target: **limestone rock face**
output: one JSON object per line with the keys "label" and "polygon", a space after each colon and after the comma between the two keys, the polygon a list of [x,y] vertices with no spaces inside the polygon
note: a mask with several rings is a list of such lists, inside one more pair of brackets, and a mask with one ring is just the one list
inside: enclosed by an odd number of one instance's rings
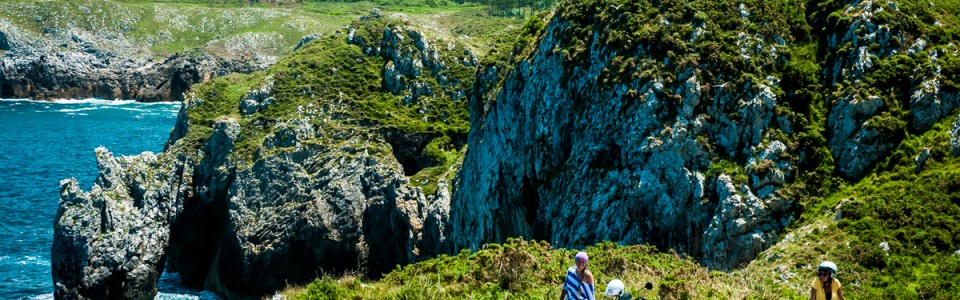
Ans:
{"label": "limestone rock face", "polygon": [[863,124],[879,110],[884,103],[882,98],[874,96],[867,99],[858,99],[856,95],[851,95],[846,99],[842,100],[831,110],[828,125],[834,136],[829,142],[830,147],[833,151],[841,172],[849,176],[856,176],[863,173],[867,169],[880,157],[895,146],[892,141],[883,139],[876,128],[864,128]]}
{"label": "limestone rock face", "polygon": [[[460,79],[442,73],[449,68],[448,61],[452,61],[464,66],[473,67],[477,64],[476,57],[468,50],[464,49],[462,57],[448,57],[441,55],[442,47],[452,50],[458,46],[453,43],[444,43],[440,40],[433,40],[429,38],[420,30],[414,27],[394,26],[385,26],[381,32],[368,32],[381,36],[364,38],[363,33],[370,28],[360,28],[354,26],[349,29],[348,42],[360,46],[366,54],[381,56],[387,61],[382,70],[383,84],[387,90],[396,95],[405,95],[404,102],[408,104],[418,103],[421,96],[434,96],[433,91],[423,81],[420,76],[432,76],[442,86],[458,84]],[[382,18],[376,10],[365,18],[372,19]],[[370,38],[379,41],[379,45],[371,44]],[[455,94],[465,94],[465,91],[454,91]]]}
{"label": "limestone rock face", "polygon": [[306,282],[316,277],[317,272],[340,272],[359,268],[375,275],[412,262],[419,257],[437,255],[442,232],[441,225],[447,217],[450,193],[444,185],[436,195],[425,195],[420,188],[413,188],[390,150],[385,141],[349,136],[335,144],[324,146],[301,142],[317,136],[306,120],[293,120],[277,126],[288,126],[289,130],[278,130],[276,136],[265,139],[264,149],[286,148],[279,153],[258,158],[255,164],[239,171],[231,156],[241,135],[235,119],[221,119],[201,150],[193,154],[180,152],[182,144],[172,139],[168,151],[158,156],[149,154],[133,157],[114,158],[104,149],[97,149],[101,175],[91,192],[82,192],[74,179],[63,181],[61,207],[58,213],[53,251],[57,297],[95,299],[121,294],[123,298],[152,299],[156,292],[156,282],[164,267],[179,272],[186,285],[213,290],[224,296],[242,298],[266,294],[291,282]]}
{"label": "limestone rock face", "polygon": [[[768,140],[767,133],[780,123],[773,121],[779,99],[770,87],[776,79],[738,84],[705,82],[698,69],[681,69],[676,79],[655,75],[626,82],[602,83],[599,78],[611,78],[611,62],[629,58],[660,66],[648,59],[653,45],[642,45],[637,53],[615,53],[604,42],[593,39],[580,65],[564,60],[564,29],[573,26],[557,16],[549,22],[533,53],[515,64],[500,85],[484,80],[504,71],[497,64],[481,67],[471,102],[471,128],[467,151],[450,207],[450,249],[471,248],[517,236],[546,240],[559,247],[580,247],[605,240],[627,243],[651,243],[699,258],[710,268],[727,269],[739,266],[773,243],[790,218],[785,214],[792,201],[773,194],[788,180],[797,158],[786,156],[784,144]],[[745,168],[752,168],[752,180],[734,183],[728,177],[709,173],[714,156],[759,157],[755,162],[743,162]],[[748,35],[743,51],[760,62],[776,55],[776,39]]]}
{"label": "limestone rock face", "polygon": [[294,49],[295,51],[299,49],[308,43],[321,37],[323,35],[319,34],[312,34],[302,38],[295,47]]}
{"label": "limestone rock face", "polygon": [[51,252],[55,295],[58,299],[97,299],[112,298],[135,299],[153,299],[156,293],[156,283],[163,269],[170,231],[168,225],[175,220],[182,204],[181,195],[186,187],[184,174],[189,174],[184,165],[169,161],[163,162],[154,154],[148,153],[133,157],[115,157],[103,147],[97,149],[97,161],[100,172],[95,185],[90,192],[82,192],[75,179],[66,179],[61,182],[61,203],[55,219],[54,242]]}
{"label": "limestone rock face", "polygon": [[[703,240],[704,264],[716,266],[737,266],[743,262],[742,257],[754,257],[777,241],[777,232],[772,229],[786,227],[790,219],[781,219],[781,224],[769,223],[772,218],[775,223],[778,218],[768,215],[772,212],[784,211],[791,205],[790,201],[776,197],[759,198],[751,192],[748,186],[743,186],[739,189],[735,187],[730,177],[726,175],[720,175],[717,179],[716,185],[719,204],[709,226],[704,233]],[[736,252],[739,255],[729,255]]]}
{"label": "limestone rock face", "polygon": [[[898,10],[896,3],[892,1],[854,1],[843,9],[842,14],[850,19],[846,27],[838,30],[827,38],[829,51],[836,54],[828,59],[833,67],[827,70],[826,84],[836,89],[833,96],[828,96],[831,103],[828,127],[832,136],[829,143],[830,148],[841,174],[849,178],[859,178],[882,157],[898,145],[901,131],[924,132],[960,105],[960,98],[955,88],[944,86],[939,57],[946,55],[957,56],[956,44],[936,45],[909,29],[893,27],[897,24],[874,16],[886,10]],[[878,72],[913,74],[908,82],[897,83],[903,87],[871,86],[863,80]],[[895,109],[908,109],[910,119],[907,125],[891,127],[890,112]],[[878,69],[884,63],[905,67],[909,69],[895,71]],[[889,89],[904,89],[900,93],[891,98]],[[909,103],[907,108],[897,108],[898,101]],[[876,92],[864,92],[869,88],[876,88]]]}
{"label": "limestone rock face", "polygon": [[[910,103],[911,129],[915,131],[920,132],[930,129],[935,123],[945,117],[955,108],[960,105],[960,94],[955,89],[941,88],[941,80],[940,67],[938,66],[930,73],[925,75],[923,79],[917,85],[913,87],[913,91],[910,97]],[[937,51],[932,51],[930,61],[936,63],[937,59]]]}

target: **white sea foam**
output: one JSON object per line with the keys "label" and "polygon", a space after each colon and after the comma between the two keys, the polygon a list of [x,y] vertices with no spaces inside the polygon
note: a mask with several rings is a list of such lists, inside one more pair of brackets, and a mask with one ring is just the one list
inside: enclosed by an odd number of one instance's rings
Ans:
{"label": "white sea foam", "polygon": [[118,105],[133,104],[138,103],[134,100],[109,100],[90,98],[85,99],[56,99],[49,102],[60,104],[85,104],[108,105]]}
{"label": "white sea foam", "polygon": [[181,284],[181,280],[178,273],[173,273],[164,271],[161,275],[158,283],[158,287],[160,291],[155,298],[155,300],[219,300],[223,299],[214,293],[209,291],[196,291],[188,289]]}
{"label": "white sea foam", "polygon": [[35,300],[45,300],[54,299],[54,297],[53,293],[47,293],[49,294],[45,294],[37,295],[28,299]]}
{"label": "white sea foam", "polygon": [[160,292],[156,295],[155,300],[218,300],[223,299],[214,293],[208,291],[204,291],[198,293],[194,295],[186,294],[180,294],[168,293]]}
{"label": "white sea foam", "polygon": [[[24,102],[62,104],[70,105],[83,104],[88,104],[104,106],[117,106],[130,105],[132,104],[140,106],[161,106],[159,107],[169,106],[173,112],[178,112],[181,105],[181,102],[138,102],[134,100],[126,100],[120,99],[110,100],[90,98],[85,99],[60,99],[48,100],[14,99],[0,99],[0,101],[7,102]],[[13,104],[16,105],[20,105],[17,103]]]}
{"label": "white sea foam", "polygon": [[44,259],[38,256],[26,256],[19,259],[17,260],[16,264],[21,265],[30,265],[49,266],[51,265],[50,261],[46,259]]}
{"label": "white sea foam", "polygon": [[57,112],[70,113],[84,111],[95,110],[99,109],[96,107],[81,107],[83,108],[65,109],[61,109],[57,110]]}
{"label": "white sea foam", "polygon": [[118,109],[122,110],[138,112],[151,112],[151,110],[147,109],[138,108],[134,107],[119,107]]}
{"label": "white sea foam", "polygon": [[41,257],[37,256],[32,256],[16,257],[6,256],[0,256],[0,265],[12,264],[21,265],[28,265],[49,266],[51,265],[50,261]]}

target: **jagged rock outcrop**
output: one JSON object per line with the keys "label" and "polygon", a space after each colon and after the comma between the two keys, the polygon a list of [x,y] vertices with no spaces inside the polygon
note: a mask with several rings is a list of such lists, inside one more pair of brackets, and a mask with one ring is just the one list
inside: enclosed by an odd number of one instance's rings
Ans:
{"label": "jagged rock outcrop", "polygon": [[[932,50],[929,54],[929,61],[936,66],[928,72],[924,72],[923,76],[913,88],[912,94],[910,96],[910,104],[911,130],[918,132],[922,132],[928,130],[938,121],[950,114],[951,111],[960,105],[960,94],[955,87],[944,86],[941,82],[944,78],[941,72],[941,67],[937,65],[939,50]],[[940,50],[946,52],[944,55],[951,55],[957,58],[957,47],[950,43],[946,48]]]}
{"label": "jagged rock outcrop", "polygon": [[156,283],[163,270],[170,233],[168,225],[175,220],[182,207],[182,196],[188,186],[189,166],[146,153],[132,157],[114,157],[103,147],[96,149],[99,176],[90,192],[82,192],[75,178],[61,181],[61,201],[54,225],[54,243],[51,251],[55,298],[63,299],[153,299],[157,292]]}
{"label": "jagged rock outcrop", "polygon": [[[381,37],[375,37],[381,44],[373,45],[357,32],[357,28],[353,27],[349,28],[348,42],[359,46],[363,49],[364,53],[383,56],[387,61],[383,68],[383,84],[385,88],[395,95],[405,95],[404,101],[409,104],[416,103],[421,96],[433,96],[433,90],[419,77],[428,75],[435,78],[438,83],[443,86],[456,85],[463,79],[441,73],[451,67],[446,65],[451,58],[440,54],[445,46],[447,51],[454,50],[455,44],[438,45],[439,40],[432,41],[425,37],[423,33],[414,28],[405,28],[401,26],[384,27]],[[471,67],[478,65],[476,57],[465,49],[461,56],[453,57],[452,62]],[[377,19],[383,17],[375,11],[365,18],[370,19]],[[452,93],[461,97],[453,97],[458,101],[466,92],[462,90],[456,90]]]}
{"label": "jagged rock outcrop", "polygon": [[[796,159],[781,155],[784,144],[767,140],[767,133],[773,126],[778,99],[769,87],[778,80],[735,82],[704,78],[709,66],[681,68],[675,78],[659,74],[608,83],[603,78],[617,78],[615,62],[633,60],[639,72],[675,67],[658,56],[659,44],[641,44],[635,52],[618,52],[617,45],[596,37],[613,30],[633,31],[598,22],[564,19],[562,8],[547,25],[530,55],[521,57],[501,85],[484,81],[489,73],[504,72],[494,65],[481,70],[473,95],[486,95],[471,99],[471,128],[467,151],[451,206],[452,248],[476,248],[488,242],[498,242],[514,236],[546,240],[559,247],[579,247],[608,239],[626,244],[651,243],[700,258],[705,266],[721,269],[737,267],[776,241],[777,233],[791,221],[787,212],[792,202],[773,193],[787,181]],[[709,171],[717,155],[736,157],[757,157],[751,182],[732,183],[728,177]],[[741,53],[759,64],[776,60],[776,38],[740,33],[745,37]],[[565,53],[582,41],[567,35],[579,26],[586,26],[597,35],[586,37],[585,53],[577,62],[566,58]],[[603,1],[593,1],[585,9],[609,10]],[[638,8],[625,5],[617,10],[621,14]],[[659,26],[687,26],[664,21]],[[753,195],[762,190],[763,199]]]}
{"label": "jagged rock outcrop", "polygon": [[[737,189],[728,175],[722,174],[716,180],[716,192],[719,198],[717,210],[703,236],[703,256],[710,259],[712,264],[718,266],[737,266],[743,262],[742,257],[754,257],[777,241],[778,233],[777,228],[786,228],[791,218],[778,218],[768,214],[787,210],[791,204],[789,200],[776,197],[759,198],[752,193],[749,186],[744,185]],[[780,224],[770,223],[770,219],[779,220]]]}
{"label": "jagged rock outcrop", "polygon": [[290,126],[264,141],[266,150],[285,147],[294,149],[258,158],[252,166],[239,170],[229,158],[240,133],[240,127],[233,120],[223,120],[217,124],[204,151],[205,155],[193,177],[198,196],[187,200],[179,222],[173,223],[169,267],[180,272],[185,284],[212,290],[232,298],[244,298],[268,293],[290,282],[305,282],[324,272],[340,272],[361,267],[375,273],[392,269],[394,265],[412,262],[416,256],[420,230],[427,218],[428,211],[426,197],[419,189],[409,187],[400,165],[390,154],[390,149],[374,147],[388,143],[351,136],[331,146],[300,143],[317,135],[307,120],[292,120],[278,126]]}
{"label": "jagged rock outcrop", "polygon": [[302,38],[294,48],[294,52],[295,51],[299,49],[308,43],[321,37],[322,37],[322,34],[312,34]]}
{"label": "jagged rock outcrop", "polygon": [[[321,273],[361,268],[375,274],[390,270],[396,265],[410,263],[421,255],[436,255],[434,244],[441,239],[439,229],[424,230],[425,223],[437,227],[446,216],[441,203],[448,203],[449,192],[441,192],[430,202],[420,189],[410,187],[401,167],[391,154],[386,142],[351,136],[334,145],[325,146],[300,143],[315,136],[308,122],[289,121],[290,131],[279,131],[265,142],[268,149],[290,146],[294,149],[259,158],[253,166],[239,171],[229,158],[240,135],[236,120],[225,119],[217,123],[201,154],[199,163],[177,152],[179,145],[158,156],[149,154],[133,157],[114,158],[104,149],[97,149],[101,176],[90,193],[81,192],[75,180],[64,181],[61,207],[57,217],[53,266],[58,298],[98,299],[117,295],[133,299],[152,299],[156,292],[156,281],[165,266],[180,273],[186,285],[212,290],[231,298],[245,298],[266,294],[291,282],[306,282]],[[181,160],[170,160],[176,154]]]}
{"label": "jagged rock outcrop", "polygon": [[59,51],[40,49],[17,51],[5,54],[0,60],[0,66],[3,70],[0,77],[0,97],[5,98],[49,99],[64,98],[77,98],[130,99],[147,102],[164,101],[180,101],[191,85],[208,80],[211,78],[237,72],[248,73],[266,66],[255,61],[225,60],[206,54],[179,54],[171,56],[159,62],[154,62],[126,57],[113,52],[91,48],[84,51]]}
{"label": "jagged rock outcrop", "polygon": [[914,157],[914,161],[916,168],[916,172],[919,173],[922,169],[926,161],[930,156],[930,148],[925,147]]}
{"label": "jagged rock outcrop", "polygon": [[863,124],[879,110],[884,103],[882,98],[874,96],[864,99],[858,99],[858,95],[851,95],[846,99],[839,100],[837,105],[830,112],[830,128],[833,134],[829,144],[834,153],[841,172],[849,176],[855,176],[863,173],[879,158],[896,145],[892,141],[883,138],[877,128],[864,128]]}

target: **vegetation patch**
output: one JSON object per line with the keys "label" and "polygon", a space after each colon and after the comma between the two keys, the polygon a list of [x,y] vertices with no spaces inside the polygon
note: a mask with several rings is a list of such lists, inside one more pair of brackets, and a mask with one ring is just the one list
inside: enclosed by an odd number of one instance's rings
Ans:
{"label": "vegetation patch", "polygon": [[[456,255],[443,256],[398,268],[376,282],[369,282],[355,276],[325,276],[307,286],[287,291],[286,295],[292,299],[498,299],[510,298],[531,299],[559,299],[562,281],[568,267],[573,265],[573,257],[578,250],[554,249],[547,242],[510,239],[505,244],[489,244],[474,253],[465,250]],[[642,245],[623,246],[607,242],[585,248],[590,256],[589,268],[595,277],[597,290],[602,292],[611,279],[620,279],[627,284],[627,291],[636,297],[672,299],[697,298],[729,299],[744,297],[746,290],[733,276],[719,272],[710,272],[687,258],[681,258],[675,254],[661,253],[655,247]]]}

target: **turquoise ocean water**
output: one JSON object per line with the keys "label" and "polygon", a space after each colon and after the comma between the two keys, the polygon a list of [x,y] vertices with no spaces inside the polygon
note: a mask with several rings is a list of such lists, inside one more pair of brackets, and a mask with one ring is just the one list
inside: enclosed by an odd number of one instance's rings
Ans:
{"label": "turquoise ocean water", "polygon": [[[94,149],[103,145],[115,155],[135,155],[145,151],[160,152],[175,123],[180,104],[167,103],[147,104],[130,101],[82,100],[66,100],[47,102],[0,99],[0,299],[52,299],[53,288],[50,261],[50,249],[53,237],[53,222],[59,199],[59,180],[75,176],[85,190],[89,190],[97,174]],[[218,299],[213,293],[188,290],[179,285],[176,274],[164,274],[159,286],[161,293],[156,299]]]}

